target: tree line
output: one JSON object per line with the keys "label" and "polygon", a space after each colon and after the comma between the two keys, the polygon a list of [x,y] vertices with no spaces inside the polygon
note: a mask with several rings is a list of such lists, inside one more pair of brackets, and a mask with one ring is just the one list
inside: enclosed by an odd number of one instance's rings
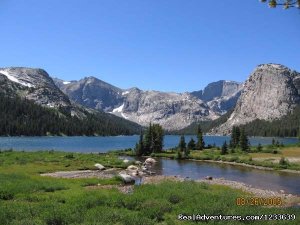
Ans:
{"label": "tree line", "polygon": [[4,94],[0,94],[0,136],[18,136],[22,135],[29,136],[60,135],[69,135],[67,136],[84,135],[90,136],[97,135],[103,136],[110,135],[129,135],[136,134],[140,131],[140,126],[132,122],[127,121],[123,119],[103,112],[95,113],[95,114],[84,111],[85,117],[83,118],[78,118],[63,110],[51,109],[38,105],[31,101],[17,97],[9,97]]}
{"label": "tree line", "polygon": [[[249,135],[253,136],[274,137],[274,136],[279,137],[300,137],[300,106],[296,106],[294,110],[286,115],[278,119],[272,121],[260,120],[258,119],[243,125],[238,126],[245,131]],[[194,123],[187,127],[183,129],[178,131],[172,132],[172,134],[195,134],[199,123],[204,133],[208,132],[212,129],[219,126],[227,121],[233,111],[230,111],[223,115],[217,119],[212,121],[202,121],[198,123]]]}

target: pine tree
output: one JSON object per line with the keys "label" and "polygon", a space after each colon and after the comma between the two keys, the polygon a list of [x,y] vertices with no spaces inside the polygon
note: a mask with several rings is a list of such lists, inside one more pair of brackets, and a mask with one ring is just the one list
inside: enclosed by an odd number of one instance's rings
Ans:
{"label": "pine tree", "polygon": [[158,124],[153,124],[153,125],[150,123],[148,128],[147,128],[145,132],[145,136],[143,144],[144,149],[143,152],[144,155],[149,155],[152,153],[157,153],[162,151],[163,150],[163,146],[164,132],[162,127]]}
{"label": "pine tree", "polygon": [[136,144],[136,155],[138,156],[142,156],[144,153],[144,147],[143,134],[141,130],[139,141],[140,142]]}
{"label": "pine tree", "polygon": [[262,151],[262,145],[259,143],[257,147],[257,151],[259,152]]}
{"label": "pine tree", "polygon": [[203,135],[200,125],[198,125],[197,134],[197,141],[196,148],[199,150],[203,150],[205,146],[205,141],[204,143]]}
{"label": "pine tree", "polygon": [[241,131],[240,138],[240,142],[239,144],[241,148],[241,150],[246,152],[249,151],[249,141],[247,136],[243,128]]}
{"label": "pine tree", "polygon": [[237,127],[233,126],[232,128],[231,137],[230,144],[230,148],[232,148],[233,149],[238,147],[240,140],[240,135],[241,133],[239,127]]}
{"label": "pine tree", "polygon": [[193,138],[191,138],[188,144],[188,149],[190,150],[194,150],[196,146],[195,142]]}
{"label": "pine tree", "polygon": [[158,153],[162,151],[163,150],[163,146],[164,132],[162,127],[158,124],[153,124],[152,128],[153,142],[153,152]]}
{"label": "pine tree", "polygon": [[182,156],[184,154],[186,158],[186,149],[187,151],[186,145],[185,138],[183,134],[180,138],[180,141],[178,145],[178,150]]}
{"label": "pine tree", "polygon": [[152,124],[150,123],[148,128],[146,129],[145,133],[144,148],[144,154],[146,155],[150,155],[152,152],[152,138],[153,140],[152,133]]}
{"label": "pine tree", "polygon": [[228,151],[227,142],[225,141],[222,146],[221,150],[221,154],[224,155],[228,153]]}

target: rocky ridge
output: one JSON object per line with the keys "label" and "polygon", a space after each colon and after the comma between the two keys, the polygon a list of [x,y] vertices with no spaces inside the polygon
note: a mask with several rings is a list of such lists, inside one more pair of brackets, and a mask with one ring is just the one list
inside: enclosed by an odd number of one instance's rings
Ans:
{"label": "rocky ridge", "polygon": [[258,66],[251,74],[245,83],[243,90],[229,119],[223,124],[212,131],[213,134],[228,134],[232,126],[235,126],[245,124],[257,119],[269,121],[280,118],[292,111],[300,102],[300,73],[299,73],[279,64],[271,64],[263,64]]}
{"label": "rocky ridge", "polygon": [[[118,88],[94,77],[87,77],[78,81],[67,82],[58,79],[54,79],[57,85],[72,101],[94,109],[101,110],[114,114],[142,125],[147,125],[151,122],[158,123],[168,130],[174,130],[181,129],[197,121],[208,120],[212,120],[217,118],[221,115],[225,113],[234,106],[240,93],[242,86],[236,82],[225,81],[215,82],[218,85],[210,85],[217,88],[207,88],[202,92],[204,97],[199,97],[196,92],[192,93],[174,93],[155,91],[144,91],[137,88],[124,89]],[[219,88],[221,90],[215,90]]]}
{"label": "rocky ridge", "polygon": [[37,69],[21,67],[10,67],[8,68],[0,68],[0,85],[3,87],[1,91],[9,92],[14,93],[18,95],[27,99],[32,100],[39,105],[46,106],[51,108],[55,108],[62,107],[71,112],[72,108],[71,103],[68,98],[55,84],[51,78],[45,70],[41,69]]}

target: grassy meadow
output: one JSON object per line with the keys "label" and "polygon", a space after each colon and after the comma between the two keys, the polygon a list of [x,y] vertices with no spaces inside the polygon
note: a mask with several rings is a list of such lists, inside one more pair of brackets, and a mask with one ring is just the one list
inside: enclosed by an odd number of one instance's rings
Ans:
{"label": "grassy meadow", "polygon": [[[126,164],[114,154],[88,154],[56,152],[52,151],[42,152],[30,152],[0,151],[0,225],[60,225],[65,224],[92,225],[101,224],[105,225],[116,224],[132,225],[139,224],[143,225],[152,224],[192,224],[196,222],[179,221],[177,218],[179,214],[236,215],[288,214],[295,214],[298,218],[294,221],[261,221],[253,222],[223,221],[218,224],[300,224],[300,210],[296,208],[273,208],[257,206],[236,206],[236,198],[250,195],[246,193],[223,186],[198,183],[191,181],[182,182],[168,181],[158,184],[147,184],[134,187],[133,193],[127,194],[121,193],[116,188],[108,189],[104,187],[108,185],[123,185],[118,178],[102,179],[88,178],[80,179],[69,179],[46,177],[39,176],[42,173],[60,171],[94,169],[94,163],[100,163],[108,167],[125,168]],[[215,224],[215,221],[209,221],[205,224]],[[93,185],[97,188],[88,188]]]}
{"label": "grassy meadow", "polygon": [[[259,166],[271,168],[278,170],[282,170],[286,169],[300,171],[300,144],[293,144],[295,145],[279,146],[274,146],[270,145],[266,146],[262,146],[261,149],[257,149],[257,147],[250,147],[250,150],[247,152],[241,151],[240,149],[228,150],[227,154],[221,154],[221,150],[217,147],[213,147],[208,149],[200,150],[191,150],[189,155],[186,159],[205,160],[210,160],[228,162],[233,162],[246,164],[255,166]],[[152,154],[152,156],[159,157],[165,157],[173,159],[177,158],[177,149],[171,149],[165,151],[161,153]],[[133,152],[128,151],[126,152],[121,152],[124,154],[133,155]]]}

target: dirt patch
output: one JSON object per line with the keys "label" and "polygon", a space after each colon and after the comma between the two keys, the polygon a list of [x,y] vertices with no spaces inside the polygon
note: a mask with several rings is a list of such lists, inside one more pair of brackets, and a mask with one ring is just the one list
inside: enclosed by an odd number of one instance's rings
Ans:
{"label": "dirt patch", "polygon": [[70,171],[61,171],[50,173],[46,173],[40,175],[42,176],[46,176],[58,178],[111,178],[117,175],[121,170],[119,169],[111,168],[113,169],[101,170],[88,170]]}
{"label": "dirt patch", "polygon": [[132,193],[134,189],[134,185],[105,185],[97,184],[99,185],[88,186],[84,187],[89,190],[106,189],[116,189],[122,193],[127,194],[128,194]]}

